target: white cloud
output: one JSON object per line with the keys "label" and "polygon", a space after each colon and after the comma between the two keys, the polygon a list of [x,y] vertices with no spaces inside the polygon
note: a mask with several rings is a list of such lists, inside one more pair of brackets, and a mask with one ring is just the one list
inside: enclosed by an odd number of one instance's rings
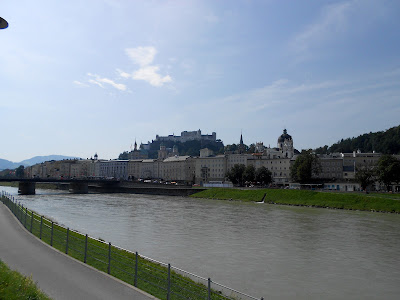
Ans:
{"label": "white cloud", "polygon": [[138,47],[136,48],[129,48],[125,49],[125,51],[129,58],[136,64],[141,65],[139,66],[144,66],[148,65],[152,63],[156,54],[157,54],[157,50],[153,47]]}
{"label": "white cloud", "polygon": [[79,86],[86,87],[88,87],[88,85],[79,81],[75,80],[74,82],[73,80],[73,83]]}
{"label": "white cloud", "polygon": [[121,91],[126,91],[127,89],[126,85],[114,82],[113,80],[107,78],[103,78],[95,74],[88,73],[88,75],[93,77],[96,79],[90,79],[89,82],[93,84],[97,85],[103,88],[104,88],[104,83],[110,85],[115,88]]}
{"label": "white cloud", "polygon": [[117,71],[120,77],[125,78],[130,78],[131,76],[132,75],[119,69],[117,69]]}
{"label": "white cloud", "polygon": [[89,80],[88,81],[88,82],[99,86],[99,87],[104,88],[104,86],[99,82],[95,80],[91,79]]}
{"label": "white cloud", "polygon": [[146,66],[134,72],[132,78],[136,80],[143,80],[149,82],[151,85],[156,86],[161,86],[165,83],[171,82],[172,78],[168,75],[163,77],[160,74],[156,73],[160,70],[158,66]]}
{"label": "white cloud", "polygon": [[136,70],[131,74],[121,70],[117,69],[117,71],[121,77],[126,78],[131,78],[135,80],[143,80],[147,82],[153,86],[159,87],[166,83],[172,82],[172,79],[170,75],[163,76],[159,74],[160,67],[156,65],[152,65],[157,51],[154,47],[148,46],[150,47],[145,47],[129,48],[125,49],[125,52],[132,61],[136,64],[140,66],[140,68]]}

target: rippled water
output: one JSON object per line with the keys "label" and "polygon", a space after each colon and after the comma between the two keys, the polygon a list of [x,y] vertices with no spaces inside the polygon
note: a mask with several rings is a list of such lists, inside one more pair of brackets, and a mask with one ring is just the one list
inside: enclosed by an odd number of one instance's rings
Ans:
{"label": "rippled water", "polygon": [[[400,294],[400,215],[271,205],[262,204],[147,195],[111,194],[92,194],[84,195],[60,194],[55,191],[38,190],[35,196],[15,196],[24,205],[69,227],[144,255],[167,263],[242,291],[266,299],[398,299]],[[1,187],[0,188],[16,194],[18,189]]]}

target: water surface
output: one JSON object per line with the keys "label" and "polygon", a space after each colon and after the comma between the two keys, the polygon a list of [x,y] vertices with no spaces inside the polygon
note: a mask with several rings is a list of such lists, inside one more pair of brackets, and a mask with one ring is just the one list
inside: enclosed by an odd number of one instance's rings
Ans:
{"label": "water surface", "polygon": [[[268,299],[398,299],[400,292],[400,263],[398,258],[400,247],[400,215],[389,214],[261,204],[162,196],[119,194],[97,194],[77,195],[41,190],[37,190],[37,196],[15,196],[18,200],[29,208],[58,221],[66,226],[130,250],[207,278],[257,297]],[[16,194],[17,188],[1,188]]]}

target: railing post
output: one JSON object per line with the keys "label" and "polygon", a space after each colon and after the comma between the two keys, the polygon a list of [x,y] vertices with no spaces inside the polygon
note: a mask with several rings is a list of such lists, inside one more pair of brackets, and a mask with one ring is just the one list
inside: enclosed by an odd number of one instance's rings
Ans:
{"label": "railing post", "polygon": [[111,266],[111,242],[109,242],[108,261],[108,274],[110,274]]}
{"label": "railing post", "polygon": [[34,214],[32,210],[31,215],[31,226],[30,231],[32,234],[33,230],[33,222]]}
{"label": "railing post", "polygon": [[27,220],[27,209],[25,206],[25,214],[24,227],[27,228],[26,224]]}
{"label": "railing post", "polygon": [[68,254],[68,249],[69,235],[69,228],[67,228],[66,239],[66,249],[65,253]]}
{"label": "railing post", "polygon": [[53,246],[53,237],[54,227],[54,223],[52,220],[51,233],[51,238],[50,245]]}
{"label": "railing post", "polygon": [[172,265],[168,264],[168,269],[167,284],[167,300],[170,300],[171,284],[170,272],[171,266]]}
{"label": "railing post", "polygon": [[84,259],[84,263],[88,262],[87,261],[87,256],[88,240],[88,236],[86,233],[85,240],[85,244]]}
{"label": "railing post", "polygon": [[40,239],[42,239],[42,230],[43,220],[43,216],[41,216],[40,231]]}
{"label": "railing post", "polygon": [[211,280],[212,279],[208,278],[208,300],[211,300]]}
{"label": "railing post", "polygon": [[138,271],[138,252],[136,252],[135,255],[135,269],[134,282],[134,286],[137,287]]}

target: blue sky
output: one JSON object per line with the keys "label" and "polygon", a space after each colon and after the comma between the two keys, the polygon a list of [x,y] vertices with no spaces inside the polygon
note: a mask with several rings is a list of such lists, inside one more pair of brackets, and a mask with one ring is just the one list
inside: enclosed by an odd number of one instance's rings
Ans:
{"label": "blue sky", "polygon": [[285,127],[293,137],[295,149],[313,148],[372,131],[381,131],[400,124],[400,1],[342,1],[141,1],[115,0],[25,1],[0,1],[0,16],[9,21],[9,28],[0,31],[0,123],[2,128],[0,158],[19,161],[38,155],[61,154],[86,158],[98,153],[100,158],[115,158],[135,141],[146,143],[157,136],[201,129],[203,134],[214,132],[225,144],[238,143],[242,131],[245,144],[260,142],[273,147]]}

